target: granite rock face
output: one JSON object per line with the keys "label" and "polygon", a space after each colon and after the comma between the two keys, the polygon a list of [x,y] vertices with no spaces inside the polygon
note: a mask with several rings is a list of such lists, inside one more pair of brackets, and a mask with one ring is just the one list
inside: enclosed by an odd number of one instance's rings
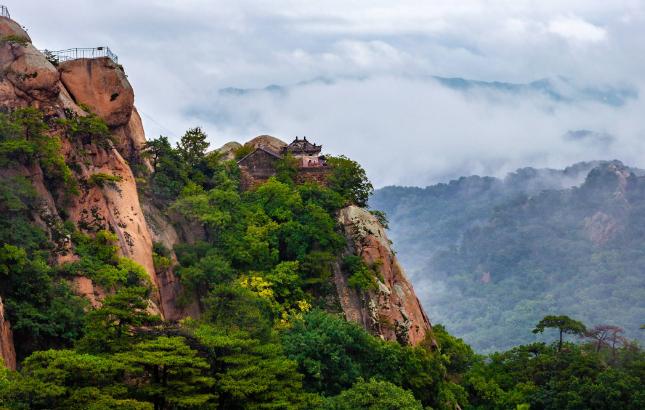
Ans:
{"label": "granite rock face", "polygon": [[[334,278],[340,303],[347,318],[360,324],[374,334],[388,340],[396,340],[403,344],[416,345],[425,339],[428,334],[431,338],[431,325],[413,289],[393,251],[384,229],[375,216],[365,209],[353,205],[342,209],[338,218],[348,242],[348,252],[361,257],[365,263],[377,269],[380,277],[377,281],[378,289],[363,291],[352,288],[348,283],[347,274],[336,266]],[[435,341],[431,339],[430,344],[434,345]]]}
{"label": "granite rock face", "polygon": [[[61,63],[58,68],[51,64],[44,55],[27,41],[0,41],[0,67],[5,75],[0,78],[0,108],[11,109],[30,106],[40,109],[50,118],[63,118],[70,114],[85,116],[84,106],[88,106],[109,125],[114,144],[95,141],[71,141],[61,131],[57,132],[66,162],[75,164],[74,171],[76,179],[81,182],[79,195],[64,203],[56,203],[57,193],[47,191],[42,170],[37,166],[11,170],[30,179],[43,201],[46,218],[36,214],[34,218],[46,231],[51,227],[41,220],[59,220],[63,213],[80,227],[90,228],[88,230],[109,229],[117,235],[120,253],[144,267],[157,291],[153,293],[152,301],[156,311],[162,314],[159,285],[152,258],[152,237],[141,207],[135,179],[128,161],[138,157],[145,143],[145,137],[140,118],[134,106],[134,93],[122,68],[108,58],[82,59]],[[85,277],[73,284],[78,293],[87,297],[96,306],[105,293]],[[121,180],[110,186],[100,187],[82,183],[97,173],[118,176]],[[20,33],[15,22],[5,18],[0,18],[0,33]],[[59,262],[74,260],[73,250],[69,249],[58,256]]]}
{"label": "granite rock face", "polygon": [[97,115],[104,119],[109,126],[113,127],[126,125],[130,120],[134,106],[134,93],[122,67],[114,63],[108,56],[90,59],[76,59],[61,63],[59,67],[62,82],[77,104],[84,104],[91,108]]}
{"label": "granite rock face", "polygon": [[11,328],[9,321],[5,319],[4,305],[0,297],[0,356],[3,360],[6,367],[13,370],[16,370],[16,356]]}

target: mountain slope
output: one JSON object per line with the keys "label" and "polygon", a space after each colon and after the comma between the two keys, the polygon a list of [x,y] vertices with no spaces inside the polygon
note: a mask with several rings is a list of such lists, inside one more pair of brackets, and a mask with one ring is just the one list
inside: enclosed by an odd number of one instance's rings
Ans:
{"label": "mountain slope", "polygon": [[[580,163],[563,171],[522,169],[504,179],[469,177],[423,189],[390,187],[377,191],[370,204],[389,213],[393,237],[401,260],[408,265],[419,294],[435,321],[446,324],[447,328],[484,352],[536,340],[527,332],[543,315],[558,313],[568,314],[590,324],[607,323],[623,326],[630,337],[640,337],[638,329],[644,313],[645,285],[641,269],[645,264],[643,217],[645,180],[638,169],[630,169],[616,162]],[[569,187],[582,178],[582,185]],[[450,304],[456,298],[462,302]]]}

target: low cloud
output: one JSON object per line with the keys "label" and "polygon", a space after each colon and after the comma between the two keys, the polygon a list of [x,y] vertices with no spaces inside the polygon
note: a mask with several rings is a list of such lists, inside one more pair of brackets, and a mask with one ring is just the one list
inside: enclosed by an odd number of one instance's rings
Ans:
{"label": "low cloud", "polygon": [[270,89],[251,92],[223,93],[214,98],[207,98],[186,113],[207,124],[216,140],[245,139],[264,132],[286,139],[304,135],[323,145],[326,151],[336,154],[344,153],[361,162],[377,185],[399,184],[423,186],[461,175],[478,174],[501,176],[522,166],[561,167],[583,160],[619,158],[632,165],[641,166],[645,155],[645,125],[636,114],[645,108],[642,99],[638,96],[628,99],[620,106],[604,103],[602,99],[569,101],[558,100],[538,91],[511,93],[503,89],[477,88],[466,91],[449,88],[434,80],[403,77],[379,76],[365,79],[343,79],[331,82],[310,82],[276,92]]}
{"label": "low cloud", "polygon": [[594,43],[605,40],[607,35],[606,30],[577,17],[558,17],[550,22],[548,26],[548,31],[571,41],[590,42]]}

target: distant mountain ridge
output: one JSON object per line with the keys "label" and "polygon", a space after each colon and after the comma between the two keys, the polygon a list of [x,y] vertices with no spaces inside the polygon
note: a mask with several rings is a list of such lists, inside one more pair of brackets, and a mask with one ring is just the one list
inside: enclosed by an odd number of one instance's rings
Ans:
{"label": "distant mountain ridge", "polygon": [[[557,102],[591,101],[612,106],[621,106],[634,99],[638,98],[638,92],[635,87],[621,85],[603,86],[582,86],[565,77],[544,78],[526,83],[516,83],[500,81],[487,81],[468,79],[457,77],[446,77],[430,75],[412,76],[406,78],[423,81],[435,81],[445,87],[462,92],[481,91],[493,91],[505,93],[510,95],[529,94],[542,95]],[[319,77],[291,84],[272,84],[264,87],[252,88],[227,87],[219,90],[219,95],[240,96],[251,95],[261,93],[267,93],[279,95],[304,86],[317,85],[333,85],[340,81],[366,81],[369,77],[363,76],[346,76],[337,78]]]}
{"label": "distant mountain ridge", "polygon": [[630,337],[643,337],[638,329],[645,314],[645,280],[640,269],[645,265],[645,250],[641,250],[645,231],[645,171],[628,167],[617,161],[595,161],[575,164],[563,170],[522,168],[503,178],[472,176],[424,188],[404,187],[388,187],[377,190],[369,203],[375,208],[385,210],[390,220],[391,236],[401,260],[407,267],[423,304],[435,321],[446,324],[448,329],[484,352],[536,340],[527,332],[539,317],[551,313],[564,313],[577,317],[590,325],[607,322],[624,327]]}

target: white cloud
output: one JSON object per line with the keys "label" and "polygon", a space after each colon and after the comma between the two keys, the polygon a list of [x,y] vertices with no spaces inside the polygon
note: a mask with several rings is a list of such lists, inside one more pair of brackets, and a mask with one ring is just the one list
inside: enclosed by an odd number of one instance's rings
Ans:
{"label": "white cloud", "polygon": [[562,37],[567,40],[596,43],[605,40],[607,36],[606,30],[577,17],[568,16],[570,17],[558,17],[551,21],[548,26],[548,31]]}
{"label": "white cloud", "polygon": [[[246,95],[223,95],[216,99],[202,102],[199,117],[203,120],[219,115],[217,121],[209,124],[214,140],[224,141],[235,135],[242,139],[267,132],[287,140],[296,135],[307,135],[324,145],[326,151],[337,154],[344,153],[363,164],[376,185],[397,184],[425,185],[465,174],[476,173],[501,176],[521,166],[562,167],[581,160],[619,158],[633,165],[641,165],[645,150],[645,126],[636,113],[645,107],[642,99],[631,99],[620,108],[593,101],[559,102],[539,92],[516,94],[492,90],[465,93],[447,88],[431,80],[385,76],[364,79],[344,79],[331,84],[313,83],[293,88],[284,93],[258,92]],[[573,141],[564,137],[569,130],[587,129],[614,136],[613,142]]]}
{"label": "white cloud", "polygon": [[[204,125],[215,145],[269,131],[285,136],[308,134],[319,136],[327,147],[358,157],[379,182],[422,183],[459,172],[498,172],[501,168],[533,164],[542,165],[607,154],[640,160],[645,154],[636,140],[640,105],[634,102],[621,108],[584,104],[556,105],[531,97],[510,99],[461,94],[412,79],[430,75],[516,82],[563,76],[577,81],[582,87],[609,84],[645,85],[645,2],[637,0],[594,1],[578,0],[507,1],[503,0],[400,0],[395,3],[385,0],[265,1],[159,0],[113,0],[7,1],[12,15],[27,28],[38,47],[54,49],[108,44],[119,56],[136,91],[136,102],[143,115],[148,138],[163,134],[175,137],[191,126]],[[322,77],[340,80],[330,87],[315,83],[291,93],[281,101],[264,94],[239,100],[221,98],[216,90],[228,87],[261,88],[271,84],[292,84]],[[617,137],[607,153],[559,140],[568,127],[607,132]],[[203,116],[195,116],[195,107],[202,108]],[[427,147],[412,151],[397,147]]]}

